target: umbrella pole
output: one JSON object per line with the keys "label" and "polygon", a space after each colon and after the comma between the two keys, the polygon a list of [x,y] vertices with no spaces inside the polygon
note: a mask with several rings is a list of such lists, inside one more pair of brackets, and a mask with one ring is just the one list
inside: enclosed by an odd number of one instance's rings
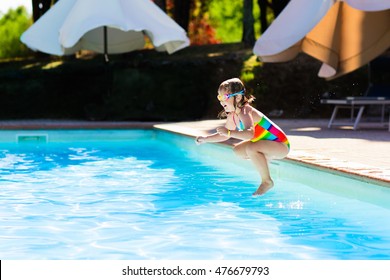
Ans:
{"label": "umbrella pole", "polygon": [[104,55],[105,63],[108,63],[109,61],[107,49],[107,26],[104,26],[103,30],[104,34],[103,32],[104,48]]}
{"label": "umbrella pole", "polygon": [[106,77],[106,82],[107,96],[110,96],[111,94],[112,78],[111,76],[112,74],[110,70],[109,59],[108,55],[107,38],[107,26],[105,26],[103,27],[104,53],[104,58]]}

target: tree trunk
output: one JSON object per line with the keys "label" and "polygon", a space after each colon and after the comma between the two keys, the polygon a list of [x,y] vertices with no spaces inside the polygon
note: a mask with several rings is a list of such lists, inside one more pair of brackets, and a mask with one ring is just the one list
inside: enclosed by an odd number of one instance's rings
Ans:
{"label": "tree trunk", "polygon": [[289,2],[289,0],[272,0],[272,7],[275,19],[278,16],[287,5]]}
{"label": "tree trunk", "polygon": [[36,22],[45,12],[49,10],[52,4],[57,1],[47,0],[32,0],[32,5],[33,21]]}
{"label": "tree trunk", "polygon": [[259,16],[261,28],[261,34],[263,34],[268,27],[267,13],[269,4],[268,1],[269,0],[258,0],[258,4],[260,11],[260,16]]}
{"label": "tree trunk", "polygon": [[261,26],[261,35],[265,32],[269,25],[267,18],[268,8],[271,8],[275,18],[279,15],[289,2],[289,0],[257,0],[260,11],[260,16],[259,18]]}
{"label": "tree trunk", "polygon": [[174,14],[173,16],[175,21],[187,32],[189,23],[190,14],[191,0],[174,0]]}
{"label": "tree trunk", "polygon": [[154,3],[166,13],[167,12],[166,5],[166,0],[154,0]]}
{"label": "tree trunk", "polygon": [[244,0],[243,22],[243,35],[242,40],[246,45],[251,46],[255,43],[254,20],[253,13],[253,0]]}

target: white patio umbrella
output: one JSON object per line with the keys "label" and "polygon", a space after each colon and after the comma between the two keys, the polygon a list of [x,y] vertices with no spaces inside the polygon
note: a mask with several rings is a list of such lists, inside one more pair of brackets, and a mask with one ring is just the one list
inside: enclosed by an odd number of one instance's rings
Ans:
{"label": "white patio umbrella", "polygon": [[185,31],[181,27],[150,0],[60,0],[26,31],[21,35],[21,41],[33,50],[55,55],[69,55],[81,50],[89,50],[106,54],[119,54],[141,49],[145,46],[145,36],[149,37],[151,42],[158,51],[165,51],[170,54],[189,45],[189,41]]}
{"label": "white patio umbrella", "polygon": [[273,22],[266,31],[256,42],[253,51],[263,62],[284,62],[294,59],[299,52],[303,52],[323,62],[318,74],[321,78],[333,79],[356,69],[366,64],[387,50],[390,46],[390,0],[296,0],[292,0]]}

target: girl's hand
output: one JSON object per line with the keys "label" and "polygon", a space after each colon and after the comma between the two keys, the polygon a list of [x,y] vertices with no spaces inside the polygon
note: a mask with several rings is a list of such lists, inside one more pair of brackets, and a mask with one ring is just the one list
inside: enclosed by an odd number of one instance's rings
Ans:
{"label": "girl's hand", "polygon": [[225,127],[219,127],[215,130],[217,130],[217,132],[219,135],[229,137],[228,133],[228,129]]}
{"label": "girl's hand", "polygon": [[195,141],[197,145],[203,144],[206,143],[205,138],[204,136],[200,136],[196,137]]}

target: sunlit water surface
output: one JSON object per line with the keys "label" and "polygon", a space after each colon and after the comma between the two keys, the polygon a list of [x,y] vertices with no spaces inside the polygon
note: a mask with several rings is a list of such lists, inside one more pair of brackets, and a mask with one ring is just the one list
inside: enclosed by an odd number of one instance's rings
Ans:
{"label": "sunlit water surface", "polygon": [[[262,197],[251,197],[259,182],[258,174],[248,164],[236,159],[230,149],[208,145],[199,147],[194,144],[193,140],[164,133],[145,131],[144,137],[133,137],[118,141],[76,141],[52,143],[0,144],[0,259],[274,259],[390,259],[390,210],[375,204],[332,194],[298,182],[275,178],[276,187]],[[390,198],[390,192],[384,189],[384,194]]]}

